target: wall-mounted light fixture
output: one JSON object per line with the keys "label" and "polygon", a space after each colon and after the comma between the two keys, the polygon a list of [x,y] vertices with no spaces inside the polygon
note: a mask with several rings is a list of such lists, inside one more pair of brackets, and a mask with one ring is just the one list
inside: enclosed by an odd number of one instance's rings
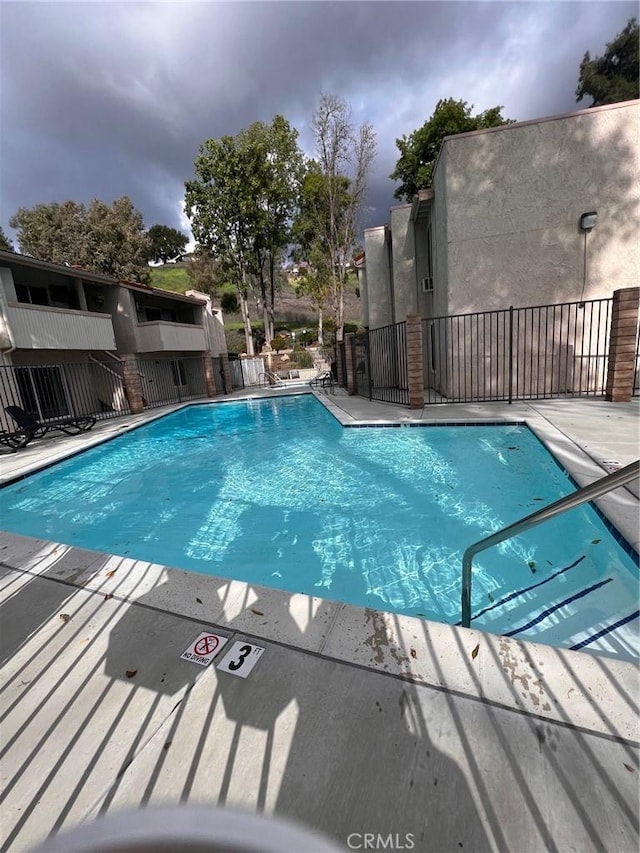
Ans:
{"label": "wall-mounted light fixture", "polygon": [[597,211],[584,212],[580,217],[579,225],[584,234],[584,248],[583,271],[583,282],[582,291],[580,299],[579,307],[583,308],[584,306],[583,299],[587,283],[587,234],[596,226],[597,218]]}
{"label": "wall-mounted light fixture", "polygon": [[597,211],[590,211],[582,214],[580,218],[580,228],[586,232],[591,230],[595,227],[597,219]]}

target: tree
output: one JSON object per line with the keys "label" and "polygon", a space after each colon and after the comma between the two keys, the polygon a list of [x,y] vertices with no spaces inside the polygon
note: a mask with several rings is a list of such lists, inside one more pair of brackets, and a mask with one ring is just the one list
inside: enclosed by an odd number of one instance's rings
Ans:
{"label": "tree", "polygon": [[376,151],[375,132],[368,122],[356,128],[352,121],[350,109],[344,100],[334,94],[322,94],[312,119],[312,128],[315,139],[318,170],[322,178],[319,188],[322,204],[319,213],[319,246],[323,244],[329,268],[330,282],[329,289],[334,311],[337,341],[342,341],[344,324],[344,290],[351,253],[356,239],[360,216],[364,209],[369,175]]}
{"label": "tree", "polygon": [[323,346],[323,313],[328,301],[332,284],[330,255],[326,235],[326,213],[324,184],[326,180],[316,162],[312,160],[307,165],[307,170],[301,188],[298,214],[292,226],[291,238],[294,245],[292,257],[299,267],[300,271],[296,290],[297,296],[308,295],[318,312],[318,343]]}
{"label": "tree", "polygon": [[39,204],[30,209],[20,208],[10,220],[10,226],[17,230],[17,238],[21,252],[36,258],[54,263],[74,265],[84,265],[86,257],[87,226],[86,222],[87,212],[85,206],[72,201],[67,201],[62,203]]}
{"label": "tree", "polygon": [[144,230],[142,215],[137,211],[128,197],[124,195],[110,206],[95,198],[88,208],[73,201],[37,205],[30,209],[20,208],[10,220],[10,226],[16,230],[21,252],[43,260],[70,266],[74,265],[120,279],[148,282],[150,277],[147,261],[149,242]]}
{"label": "tree", "polygon": [[187,273],[192,285],[193,289],[210,295],[214,297],[218,296],[221,287],[225,282],[220,263],[206,250],[199,246],[196,246],[195,256],[189,264],[187,268]]}
{"label": "tree", "polygon": [[238,291],[245,336],[246,353],[253,356],[254,350],[248,302],[250,284],[249,277],[253,260],[253,221],[256,215],[256,208],[252,194],[252,162],[240,138],[224,136],[219,139],[208,139],[201,146],[194,165],[196,178],[185,183],[185,209],[191,221],[192,231],[198,244],[217,258],[223,273]]}
{"label": "tree", "polygon": [[638,69],[639,63],[639,27],[636,19],[632,18],[614,40],[606,45],[606,49],[603,57],[596,57],[592,60],[587,50],[580,65],[578,85],[575,92],[577,102],[581,101],[584,96],[592,97],[591,107],[640,98],[640,86]]}
{"label": "tree", "polygon": [[149,260],[156,262],[162,261],[164,263],[175,258],[183,253],[188,242],[188,236],[176,229],[163,225],[155,224],[149,228],[147,235],[151,244],[149,252]]}
{"label": "tree", "polygon": [[6,235],[4,231],[0,225],[0,250],[5,251],[13,252],[14,248],[12,243]]}
{"label": "tree", "polygon": [[512,120],[503,118],[501,114],[502,106],[496,106],[474,116],[472,112],[473,106],[464,101],[449,98],[439,100],[432,116],[419,128],[413,131],[408,137],[404,135],[396,141],[396,145],[401,153],[390,179],[401,182],[393,197],[411,202],[418,190],[427,188],[432,185],[434,167],[444,138],[448,136],[512,123]]}
{"label": "tree", "polygon": [[83,266],[120,279],[148,282],[151,278],[147,261],[149,250],[149,240],[145,232],[142,214],[133,205],[129,197],[124,196],[114,201],[111,207],[100,200],[94,199],[87,211],[88,236],[86,240],[86,254]]}
{"label": "tree", "polygon": [[259,303],[264,317],[265,339],[269,344],[273,335],[274,300],[277,264],[289,240],[290,221],[294,214],[303,159],[297,145],[297,133],[282,116],[276,116],[269,126],[259,121],[232,137],[205,140],[194,165],[196,178],[186,183],[185,207],[191,220],[194,236],[200,245],[212,253],[220,263],[223,273],[238,291],[248,353],[253,355],[253,343],[247,302],[256,282],[259,288]]}
{"label": "tree", "polygon": [[263,314],[265,341],[269,346],[274,333],[274,309],[277,273],[285,249],[290,241],[291,224],[297,208],[304,167],[304,157],[298,146],[298,134],[281,115],[276,115],[270,125],[259,122],[254,123],[244,132],[246,148],[256,153],[253,185],[257,210],[254,239],[255,272],[260,287],[260,300]]}

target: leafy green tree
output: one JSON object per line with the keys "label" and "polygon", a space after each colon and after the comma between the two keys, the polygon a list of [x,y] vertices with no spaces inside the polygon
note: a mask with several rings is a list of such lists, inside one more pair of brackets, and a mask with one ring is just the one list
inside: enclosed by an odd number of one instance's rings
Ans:
{"label": "leafy green tree", "polygon": [[640,98],[639,66],[639,27],[637,19],[631,18],[621,32],[607,45],[603,56],[591,59],[590,52],[586,52],[580,65],[578,85],[575,92],[577,103],[584,97],[589,95],[592,99],[591,107]]}
{"label": "leafy green tree", "polygon": [[176,229],[163,225],[155,224],[149,228],[147,235],[151,244],[149,252],[149,260],[156,262],[162,261],[164,263],[175,258],[183,253],[188,242],[188,236]]}
{"label": "leafy green tree", "polygon": [[0,225],[0,250],[13,252],[14,248],[12,243],[6,235],[4,231]]}
{"label": "leafy green tree", "polygon": [[185,209],[191,221],[192,231],[199,246],[217,258],[223,274],[238,290],[245,337],[246,353],[253,355],[254,349],[248,301],[251,283],[249,278],[254,260],[253,249],[256,212],[256,207],[252,192],[253,183],[252,170],[255,162],[246,149],[242,137],[223,136],[219,139],[208,139],[202,144],[194,165],[195,179],[185,183]]}
{"label": "leafy green tree", "polygon": [[135,208],[129,198],[125,196],[108,205],[96,198],[88,208],[73,201],[37,205],[30,209],[20,208],[10,220],[10,224],[17,232],[17,238],[22,252],[45,261],[76,266],[122,279],[147,282],[151,279],[147,261],[149,242],[145,232],[142,216]]}
{"label": "leafy green tree", "polygon": [[260,301],[263,315],[265,342],[270,344],[274,331],[275,297],[278,277],[277,271],[290,239],[291,224],[297,208],[304,167],[304,157],[298,146],[298,134],[281,115],[276,115],[270,125],[255,121],[244,133],[247,149],[255,153],[254,188],[257,213],[253,248],[255,261],[254,270],[259,285]]}
{"label": "leafy green tree", "polygon": [[317,337],[319,344],[323,344],[323,317],[332,289],[331,260],[326,234],[327,222],[324,184],[326,179],[315,161],[309,161],[301,189],[298,214],[292,226],[291,238],[294,245],[292,256],[299,266],[300,271],[296,286],[296,294],[309,296],[318,313],[318,332]]}
{"label": "leafy green tree", "polygon": [[269,344],[273,334],[274,298],[279,261],[289,240],[289,228],[299,193],[298,188],[303,159],[297,145],[297,132],[280,116],[276,116],[270,126],[258,121],[233,137],[206,140],[202,145],[195,163],[196,178],[186,183],[185,202],[194,235],[199,244],[217,258],[223,272],[238,290],[248,353],[254,354],[248,303],[255,282],[259,287],[259,304],[264,317],[265,339]]}
{"label": "leafy green tree", "polygon": [[419,128],[413,131],[408,137],[404,135],[395,142],[401,154],[390,178],[401,183],[395,191],[393,197],[411,202],[418,190],[432,186],[434,168],[444,137],[512,123],[511,119],[505,119],[501,114],[502,106],[496,106],[474,116],[472,112],[473,106],[464,101],[449,98],[439,100],[432,116]]}
{"label": "leafy green tree", "polygon": [[120,279],[148,282],[151,277],[147,261],[149,250],[149,240],[145,231],[142,214],[134,207],[129,197],[123,196],[109,205],[95,198],[88,209],[86,219],[88,230],[86,241],[86,252],[83,266]]}
{"label": "leafy green tree", "polygon": [[329,293],[334,313],[337,340],[342,341],[344,321],[344,291],[348,268],[365,204],[369,177],[376,151],[375,133],[371,125],[364,122],[358,129],[352,121],[350,108],[342,98],[332,94],[322,94],[312,118],[312,129],[315,140],[317,169],[322,178],[319,184],[320,206],[318,213],[319,240],[316,245],[324,248],[330,276]]}
{"label": "leafy green tree", "polygon": [[87,214],[86,207],[71,200],[62,203],[40,204],[29,209],[21,208],[10,218],[10,226],[17,231],[17,239],[22,253],[42,260],[63,264],[83,265],[86,258],[86,243],[88,238],[86,218]]}

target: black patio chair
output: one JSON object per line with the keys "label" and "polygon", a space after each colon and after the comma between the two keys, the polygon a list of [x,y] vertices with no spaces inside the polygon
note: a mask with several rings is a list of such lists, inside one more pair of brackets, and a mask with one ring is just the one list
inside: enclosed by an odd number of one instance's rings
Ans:
{"label": "black patio chair", "polygon": [[17,431],[15,432],[0,431],[0,443],[14,451],[25,447],[30,442],[34,435],[30,432]]}
{"label": "black patio chair", "polygon": [[316,376],[311,379],[309,383],[310,386],[316,386],[320,385],[324,388],[328,383],[331,387],[333,384],[333,373],[329,370],[325,370],[320,373]]}
{"label": "black patio chair", "polygon": [[96,417],[90,416],[73,417],[43,422],[39,421],[20,407],[16,406],[8,406],[4,409],[14,420],[22,432],[28,433],[32,437],[41,437],[52,431],[60,431],[69,435],[75,435],[89,430],[96,424]]}

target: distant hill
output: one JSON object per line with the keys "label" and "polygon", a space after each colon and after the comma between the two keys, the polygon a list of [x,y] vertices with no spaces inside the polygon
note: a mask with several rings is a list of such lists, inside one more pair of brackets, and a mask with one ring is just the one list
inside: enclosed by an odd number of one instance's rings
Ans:
{"label": "distant hill", "polygon": [[152,286],[183,294],[187,290],[192,289],[191,281],[187,272],[187,263],[181,262],[173,264],[169,264],[162,266],[150,268]]}
{"label": "distant hill", "polygon": [[[289,286],[276,293],[276,319],[280,321],[313,324],[317,321],[317,313],[307,297],[297,297],[293,287]],[[193,289],[187,270],[189,262],[180,262],[151,268],[151,282],[152,286],[183,294],[188,290]],[[359,322],[361,318],[360,298],[356,296],[352,289],[348,289],[345,293],[345,322]],[[237,322],[241,320],[240,314],[225,314],[225,323]],[[252,320],[259,320],[255,305],[252,301],[250,305],[250,313]],[[325,316],[329,317],[329,312],[325,312]],[[214,298],[214,305],[219,302]]]}

